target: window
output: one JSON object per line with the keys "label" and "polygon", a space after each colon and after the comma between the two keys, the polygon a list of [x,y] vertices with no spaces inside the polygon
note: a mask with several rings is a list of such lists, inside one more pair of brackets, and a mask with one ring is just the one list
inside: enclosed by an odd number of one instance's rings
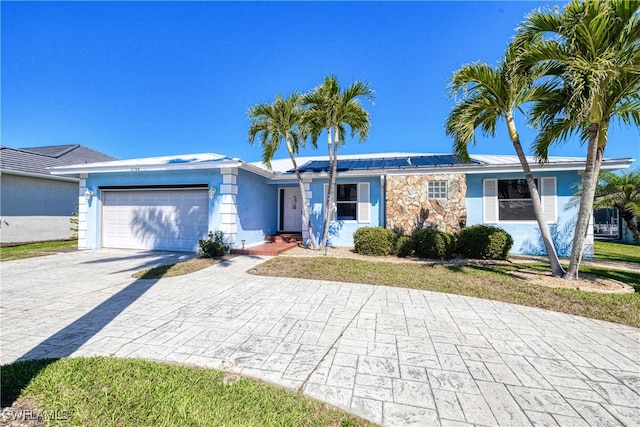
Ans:
{"label": "window", "polygon": [[[523,177],[514,179],[483,179],[483,223],[493,223],[503,221],[536,221],[533,205],[527,183]],[[544,217],[548,223],[557,223],[557,204],[556,177],[542,177],[534,180],[539,190]]]}
{"label": "window", "polygon": [[[528,185],[525,179],[511,179],[507,180],[498,180],[498,206],[499,220],[504,221],[529,220],[536,220],[535,215],[533,211],[533,207]],[[538,182],[535,180],[537,187]]]}
{"label": "window", "polygon": [[428,189],[427,194],[429,199],[447,199],[447,180],[437,180],[435,181],[428,181]]}
{"label": "window", "polygon": [[337,220],[357,220],[357,184],[339,184],[337,187],[336,200]]}
{"label": "window", "polygon": [[[370,190],[370,185],[367,181],[353,184],[337,184],[335,197],[336,203],[334,214],[335,220],[342,221],[352,221],[356,220],[360,223],[369,223],[371,219]],[[324,200],[326,200],[328,185],[324,184]]]}

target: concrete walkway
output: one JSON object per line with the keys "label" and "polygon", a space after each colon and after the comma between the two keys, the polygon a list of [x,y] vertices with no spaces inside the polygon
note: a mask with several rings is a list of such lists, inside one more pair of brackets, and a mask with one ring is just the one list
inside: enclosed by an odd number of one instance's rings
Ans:
{"label": "concrete walkway", "polygon": [[389,287],[255,276],[245,272],[265,259],[243,256],[187,276],[158,280],[133,280],[130,274],[142,268],[174,261],[181,256],[173,253],[98,250],[1,263],[0,364],[24,358],[106,355],[142,358],[211,367],[247,375],[296,390],[385,425],[466,426],[470,425],[493,426],[637,426],[640,419],[640,329],[537,309],[453,295]]}

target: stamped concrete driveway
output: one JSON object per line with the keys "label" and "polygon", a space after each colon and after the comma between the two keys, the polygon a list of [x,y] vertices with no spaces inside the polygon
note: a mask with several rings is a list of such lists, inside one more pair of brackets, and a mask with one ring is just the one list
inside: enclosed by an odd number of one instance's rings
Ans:
{"label": "stamped concrete driveway", "polygon": [[537,309],[453,295],[380,286],[254,276],[245,272],[264,259],[243,256],[187,276],[157,280],[134,280],[130,275],[138,269],[177,260],[181,254],[106,250],[73,253],[1,263],[1,364],[27,358],[104,355],[145,358],[223,369],[272,382],[319,399],[385,425],[463,426],[468,425],[499,426],[637,426],[640,419],[640,329]]}

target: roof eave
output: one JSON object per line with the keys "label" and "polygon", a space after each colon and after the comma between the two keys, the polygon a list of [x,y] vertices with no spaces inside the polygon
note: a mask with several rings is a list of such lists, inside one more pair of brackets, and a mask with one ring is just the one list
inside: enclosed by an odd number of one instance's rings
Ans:
{"label": "roof eave", "polygon": [[58,181],[75,182],[79,182],[79,178],[74,177],[70,177],[56,176],[49,174],[44,174],[13,170],[7,169],[0,169],[0,175],[4,174],[11,175],[30,177],[34,178],[54,180]]}
{"label": "roof eave", "polygon": [[101,173],[143,172],[171,171],[178,170],[193,170],[218,169],[236,167],[240,166],[244,162],[235,160],[225,160],[210,162],[182,163],[169,164],[165,163],[159,164],[140,164],[136,165],[132,164],[125,165],[101,166],[80,165],[70,166],[63,166],[51,168],[51,173],[58,175],[88,174]]}

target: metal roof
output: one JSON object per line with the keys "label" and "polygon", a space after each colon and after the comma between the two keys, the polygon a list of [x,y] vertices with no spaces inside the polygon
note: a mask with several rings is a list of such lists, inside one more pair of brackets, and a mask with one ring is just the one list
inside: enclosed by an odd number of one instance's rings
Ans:
{"label": "metal roof", "polygon": [[49,167],[64,166],[74,164],[81,164],[117,160],[113,157],[78,144],[66,145],[22,148],[17,149],[3,146],[0,147],[0,169],[7,173],[12,171],[22,173],[41,175],[50,175]]}

